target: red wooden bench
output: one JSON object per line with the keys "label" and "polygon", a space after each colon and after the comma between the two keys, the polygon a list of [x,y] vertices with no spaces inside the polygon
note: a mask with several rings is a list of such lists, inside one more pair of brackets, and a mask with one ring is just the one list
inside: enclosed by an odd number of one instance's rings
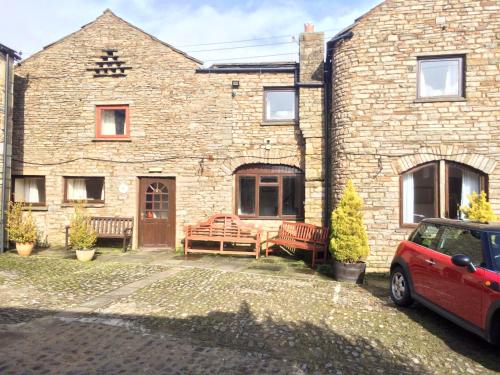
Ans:
{"label": "red wooden bench", "polygon": [[317,253],[323,251],[323,261],[326,261],[327,255],[329,228],[325,227],[319,227],[311,224],[292,222],[283,222],[279,228],[278,235],[273,238],[269,238],[269,232],[267,233],[266,244],[266,258],[270,252],[269,243],[283,246],[289,248],[308,250],[313,252],[312,261],[312,267],[314,268],[316,263]]}
{"label": "red wooden bench", "polygon": [[[125,252],[131,241],[133,229],[133,218],[129,217],[90,217],[90,224],[95,231],[97,238],[123,239],[123,246],[122,251]],[[70,227],[68,224],[65,228],[65,248],[68,249],[69,245],[69,231]]]}
{"label": "red wooden bench", "polygon": [[[260,254],[260,248],[261,230],[249,225],[243,224],[237,215],[227,214],[217,214],[210,217],[207,221],[199,223],[195,225],[189,225],[184,228],[185,234],[184,253],[210,253],[240,255],[254,255],[257,259]],[[214,242],[219,242],[218,249],[198,249],[191,246],[193,241]],[[232,247],[225,249],[223,244],[254,244],[254,249],[249,251]]]}

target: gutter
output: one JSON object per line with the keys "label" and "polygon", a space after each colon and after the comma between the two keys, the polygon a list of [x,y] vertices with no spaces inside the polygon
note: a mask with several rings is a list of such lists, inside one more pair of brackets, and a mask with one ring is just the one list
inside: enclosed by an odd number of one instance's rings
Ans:
{"label": "gutter", "polygon": [[6,215],[6,194],[7,190],[6,187],[7,177],[6,173],[7,165],[8,141],[8,137],[9,103],[10,96],[9,89],[11,84],[10,79],[10,56],[6,51],[5,56],[6,65],[5,70],[5,82],[4,93],[5,97],[4,102],[4,116],[3,137],[3,141],[2,148],[3,146],[2,175],[1,200],[0,205],[0,242],[0,254],[4,252],[5,249],[6,231],[5,219]]}
{"label": "gutter", "polygon": [[198,68],[195,73],[265,73],[269,72],[288,73],[292,73],[296,71],[296,67],[269,67],[265,68]]}
{"label": "gutter", "polygon": [[330,210],[334,207],[331,207],[330,187],[331,171],[330,137],[331,119],[332,87],[332,65],[333,53],[336,43],[342,40],[352,39],[354,33],[348,29],[343,33],[336,36],[328,41],[326,45],[326,58],[324,66],[324,81],[325,85],[324,102],[325,113],[324,116],[325,138],[325,146],[326,150],[325,155],[325,207],[326,214],[325,217],[325,226],[329,226],[329,216]]}

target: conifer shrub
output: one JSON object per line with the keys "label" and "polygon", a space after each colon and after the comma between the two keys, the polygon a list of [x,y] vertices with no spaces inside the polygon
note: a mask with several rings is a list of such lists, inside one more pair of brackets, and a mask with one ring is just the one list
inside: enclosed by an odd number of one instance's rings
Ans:
{"label": "conifer shrub", "polygon": [[96,242],[97,238],[95,231],[90,224],[90,217],[86,213],[82,203],[78,203],[75,207],[75,211],[72,218],[70,223],[69,236],[71,247],[76,250],[89,249],[93,248]]}
{"label": "conifer shrub", "polygon": [[460,207],[460,211],[464,214],[465,218],[472,221],[484,223],[496,221],[498,220],[498,216],[495,215],[492,209],[491,204],[487,200],[485,191],[481,191],[481,193],[473,192],[470,196],[468,194],[469,204]]}
{"label": "conifer shrub", "polygon": [[366,259],[369,253],[368,238],[364,224],[363,217],[363,201],[356,191],[354,186],[351,180],[349,180],[338,205],[332,213],[331,218],[331,231],[329,248],[333,258],[339,262],[346,263],[353,263],[363,261]]}

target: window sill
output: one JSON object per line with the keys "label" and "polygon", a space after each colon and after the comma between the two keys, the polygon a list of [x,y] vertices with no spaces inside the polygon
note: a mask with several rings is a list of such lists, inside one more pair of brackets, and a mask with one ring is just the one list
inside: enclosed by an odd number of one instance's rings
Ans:
{"label": "window sill", "polygon": [[131,142],[133,141],[129,138],[95,138],[90,141],[94,142]]}
{"label": "window sill", "polygon": [[417,227],[419,225],[417,224],[400,224],[400,228],[403,229],[413,229]]}
{"label": "window sill", "polygon": [[466,102],[467,100],[466,98],[462,97],[431,97],[427,98],[418,98],[414,100],[414,103],[425,103],[444,102]]}
{"label": "window sill", "polygon": [[296,125],[297,122],[294,120],[288,120],[284,121],[264,121],[260,124],[263,126],[292,126]]}
{"label": "window sill", "polygon": [[[84,203],[83,206],[85,208],[101,208],[105,206],[105,204],[103,203]],[[62,208],[69,207],[74,207],[78,204],[76,203],[62,203],[61,206]]]}
{"label": "window sill", "polygon": [[238,217],[242,220],[251,221],[251,220],[260,221],[284,221],[301,222],[305,220],[302,218],[279,217],[250,217],[240,216]]}
{"label": "window sill", "polygon": [[24,211],[33,211],[31,212],[40,211],[48,211],[48,206],[30,206],[32,207],[27,206],[23,206],[22,209]]}

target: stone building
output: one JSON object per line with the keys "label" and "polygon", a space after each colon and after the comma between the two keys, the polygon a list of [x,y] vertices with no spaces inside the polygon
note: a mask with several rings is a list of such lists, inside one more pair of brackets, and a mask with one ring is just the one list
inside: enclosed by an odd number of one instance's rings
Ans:
{"label": "stone building", "polygon": [[184,225],[197,222],[219,212],[232,212],[267,229],[275,229],[282,219],[297,220],[320,224],[324,221],[325,182],[324,177],[323,59],[324,50],[323,33],[314,33],[310,26],[300,37],[300,63],[244,64],[222,64],[202,69],[200,61],[142,31],[107,10],[97,19],[18,64],[15,71],[15,109],[13,181],[13,199],[30,203],[43,238],[49,245],[61,245],[64,239],[64,228],[69,222],[76,201],[84,200],[90,215],[134,217],[133,247],[172,247],[181,245]]}
{"label": "stone building", "polygon": [[0,170],[0,253],[3,251],[6,244],[5,235],[5,214],[10,194],[11,172],[12,146],[13,93],[14,81],[14,61],[21,59],[17,52],[1,44],[0,45],[0,145],[1,143],[0,152],[1,159]]}
{"label": "stone building", "polygon": [[455,218],[461,216],[456,207],[468,203],[467,194],[479,190],[486,191],[495,211],[500,213],[500,129],[499,50],[500,10],[498,1],[481,0],[387,0],[357,20],[327,43],[328,100],[329,108],[329,162],[331,166],[327,173],[332,189],[329,195],[335,205],[348,178],[352,179],[365,202],[365,216],[371,249],[370,268],[386,269],[400,240],[404,239],[423,217],[436,216]]}

